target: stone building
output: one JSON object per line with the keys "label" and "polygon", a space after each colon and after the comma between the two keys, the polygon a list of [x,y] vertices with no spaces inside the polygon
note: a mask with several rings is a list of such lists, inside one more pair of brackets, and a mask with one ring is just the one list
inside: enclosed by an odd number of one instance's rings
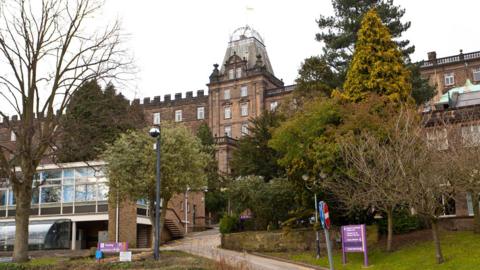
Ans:
{"label": "stone building", "polygon": [[[168,121],[186,124],[194,133],[202,123],[207,123],[216,139],[218,165],[221,173],[228,175],[231,171],[229,164],[232,152],[239,138],[247,133],[251,119],[258,116],[265,110],[275,110],[294,89],[294,86],[286,86],[274,74],[263,39],[256,31],[248,26],[239,28],[231,35],[222,64],[215,64],[207,83],[208,93],[198,89],[195,96],[191,91],[184,96],[180,93],[173,95],[158,96],[141,100],[136,99],[131,102],[142,105],[148,125],[161,125],[162,121]],[[43,179],[46,184],[39,187],[32,203],[30,231],[37,233],[29,237],[32,248],[90,248],[100,241],[115,241],[128,242],[131,247],[149,247],[152,243],[152,225],[148,208],[143,201],[135,202],[107,200],[108,187],[101,168],[105,165],[102,161],[61,164],[43,164],[38,170],[39,180]],[[206,218],[204,195],[204,191],[187,191],[183,194],[178,194],[168,203],[165,225],[162,231],[162,239],[167,240],[183,236],[185,232],[204,227]],[[4,181],[0,181],[0,225],[7,229],[0,232],[0,249],[12,249],[14,232],[15,200],[11,187]],[[15,134],[6,128],[0,118],[0,144],[15,146]],[[11,120],[16,121],[17,117],[13,116]]]}

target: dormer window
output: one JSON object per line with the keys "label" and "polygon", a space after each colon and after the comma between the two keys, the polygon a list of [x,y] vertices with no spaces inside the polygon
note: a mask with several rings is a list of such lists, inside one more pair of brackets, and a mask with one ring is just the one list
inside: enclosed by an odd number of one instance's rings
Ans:
{"label": "dormer window", "polygon": [[242,91],[240,91],[241,93],[241,97],[247,97],[248,95],[248,87],[246,86],[242,86],[240,90]]}
{"label": "dormer window", "polygon": [[231,90],[228,89],[224,90],[224,98],[225,100],[229,100],[231,98],[230,91]]}
{"label": "dormer window", "polygon": [[228,79],[234,79],[234,74],[235,76],[234,71],[235,73],[234,69],[230,69],[228,72]]}
{"label": "dormer window", "polygon": [[236,78],[241,78],[242,76],[242,69],[241,68],[237,68],[236,71]]}

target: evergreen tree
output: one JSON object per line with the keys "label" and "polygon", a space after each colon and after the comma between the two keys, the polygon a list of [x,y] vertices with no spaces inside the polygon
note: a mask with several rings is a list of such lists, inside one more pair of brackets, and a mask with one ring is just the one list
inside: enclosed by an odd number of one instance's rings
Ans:
{"label": "evergreen tree", "polygon": [[106,144],[114,142],[120,134],[130,129],[140,128],[144,126],[143,119],[143,111],[139,108],[131,108],[128,100],[124,98],[122,94],[116,94],[115,88],[112,84],[108,84],[103,92],[97,81],[89,81],[82,86],[72,97],[71,101],[67,107],[67,112],[61,120],[61,126],[62,132],[57,157],[60,162],[69,162],[90,160],[94,160],[105,148]]}
{"label": "evergreen tree", "polygon": [[[344,80],[345,75],[353,54],[354,48],[358,38],[357,34],[360,28],[362,19],[367,12],[373,8],[376,9],[381,20],[387,27],[393,38],[397,39],[401,37],[402,33],[409,29],[411,24],[410,22],[402,23],[401,20],[405,12],[405,10],[393,4],[393,0],[332,0],[335,16],[320,16],[317,22],[321,32],[316,34],[316,40],[325,44],[324,49],[324,56],[328,64],[336,71],[339,78],[337,87],[340,87]],[[402,51],[404,56],[407,57],[414,52],[414,46],[410,46],[409,40],[403,40],[396,43]]]}
{"label": "evergreen tree", "polygon": [[268,145],[268,141],[272,138],[272,129],[278,127],[283,119],[283,116],[278,113],[269,111],[264,111],[260,116],[252,120],[252,125],[249,129],[249,134],[240,139],[237,149],[234,149],[232,161],[232,169],[235,176],[245,176],[250,175],[263,176],[265,181],[268,181],[273,178],[281,176],[283,173],[283,169],[277,164],[278,153]]}
{"label": "evergreen tree", "polygon": [[299,74],[296,80],[296,91],[294,92],[297,97],[308,99],[314,96],[322,95],[325,96],[330,96],[331,92],[336,86],[336,76],[328,65],[328,64],[323,57],[313,56],[306,59],[299,70]]}
{"label": "evergreen tree", "polygon": [[412,89],[410,72],[404,65],[402,54],[397,45],[392,39],[387,27],[383,25],[374,8],[365,15],[358,33],[358,39],[355,46],[355,50],[352,61],[350,65],[344,85],[344,89],[342,93],[335,91],[335,94],[347,100],[356,102],[364,99],[368,94],[375,93],[381,96],[387,96],[391,101],[400,102],[411,101],[411,95]]}

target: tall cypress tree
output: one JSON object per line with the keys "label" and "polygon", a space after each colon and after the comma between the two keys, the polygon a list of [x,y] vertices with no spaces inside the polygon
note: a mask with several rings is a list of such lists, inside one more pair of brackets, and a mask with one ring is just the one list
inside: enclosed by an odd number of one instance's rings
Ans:
{"label": "tall cypress tree", "polygon": [[347,100],[355,102],[362,100],[370,93],[375,93],[381,96],[387,96],[391,101],[400,102],[411,101],[411,93],[412,89],[410,71],[405,67],[402,54],[397,45],[392,39],[387,27],[383,24],[374,8],[365,14],[360,28],[353,58],[349,68],[344,86],[344,90],[342,93],[336,92],[336,94]]}

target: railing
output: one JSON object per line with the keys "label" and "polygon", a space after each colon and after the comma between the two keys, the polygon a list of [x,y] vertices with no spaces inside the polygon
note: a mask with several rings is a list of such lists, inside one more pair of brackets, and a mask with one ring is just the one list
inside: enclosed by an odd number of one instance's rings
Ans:
{"label": "railing", "polygon": [[458,55],[451,56],[440,58],[429,60],[425,60],[421,62],[421,68],[431,67],[431,66],[448,64],[453,63],[459,62],[465,60],[467,60],[480,59],[480,51],[476,51],[478,52],[467,53],[465,54],[461,53]]}
{"label": "railing", "polygon": [[227,136],[224,136],[220,137],[215,137],[215,143],[218,144],[223,144],[236,145],[238,142],[238,140],[232,138]]}
{"label": "railing", "polygon": [[266,91],[265,95],[268,97],[277,95],[285,93],[291,92],[296,89],[296,85],[288,85],[290,86],[286,86],[274,89],[268,90]]}

